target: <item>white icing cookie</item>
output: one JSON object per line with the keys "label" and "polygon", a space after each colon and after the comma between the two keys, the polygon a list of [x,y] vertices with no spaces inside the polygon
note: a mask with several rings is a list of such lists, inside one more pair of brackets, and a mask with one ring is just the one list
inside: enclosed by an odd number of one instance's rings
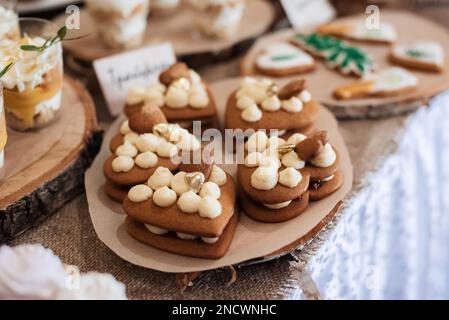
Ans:
{"label": "white icing cookie", "polygon": [[346,100],[347,99],[364,98],[372,96],[394,96],[415,89],[418,83],[418,79],[412,74],[406,70],[398,67],[392,67],[369,75],[362,80],[335,89],[334,96],[338,99]]}
{"label": "white icing cookie", "polygon": [[395,63],[404,67],[423,70],[439,72],[444,68],[444,63],[445,59],[444,54],[444,50],[439,43],[432,41],[415,41],[417,42],[403,43],[394,45],[391,52],[391,60]]}
{"label": "white icing cookie", "polygon": [[302,73],[309,71],[314,68],[314,58],[302,50],[288,43],[281,42],[277,42],[272,44],[259,55],[256,60],[256,68],[262,73],[269,75],[285,75]]}
{"label": "white icing cookie", "polygon": [[393,25],[387,22],[383,21],[377,26],[372,26],[367,25],[365,20],[360,21],[352,22],[337,22],[324,25],[318,28],[319,33],[332,35],[351,39],[367,41],[393,43],[397,38],[397,34],[395,29]]}

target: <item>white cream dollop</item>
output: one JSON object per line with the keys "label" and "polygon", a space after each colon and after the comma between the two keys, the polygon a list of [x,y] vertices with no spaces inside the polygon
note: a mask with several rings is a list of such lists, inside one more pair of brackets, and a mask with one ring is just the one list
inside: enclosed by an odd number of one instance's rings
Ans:
{"label": "white cream dollop", "polygon": [[181,171],[181,172],[176,173],[173,177],[171,181],[171,188],[176,192],[178,196],[180,196],[190,190],[190,189],[185,180],[185,177],[186,173]]}
{"label": "white cream dollop", "polygon": [[258,152],[250,152],[246,157],[244,161],[245,161],[244,163],[246,167],[255,167],[259,165],[260,159],[261,159],[265,156],[262,153]]}
{"label": "white cream dollop", "polygon": [[295,151],[291,151],[286,154],[282,156],[281,163],[282,161],[283,166],[287,167],[291,167],[298,170],[303,168],[305,166],[305,162],[299,158],[296,152]]}
{"label": "white cream dollop", "polygon": [[192,191],[188,191],[184,193],[183,193],[178,200],[178,206],[180,210],[186,213],[192,214],[198,212],[201,200],[201,197]]}
{"label": "white cream dollop", "polygon": [[164,167],[158,167],[148,181],[148,185],[154,190],[156,190],[162,188],[166,186],[169,187],[171,186],[171,182],[173,178],[173,175],[169,169]]}
{"label": "white cream dollop", "polygon": [[290,167],[283,170],[279,173],[279,183],[287,187],[291,188],[295,188],[301,182],[302,178],[302,177],[301,173],[297,170],[291,167]]}
{"label": "white cream dollop", "polygon": [[158,144],[158,146],[156,152],[161,157],[169,158],[176,155],[178,152],[178,147],[175,145],[167,141],[163,140]]}
{"label": "white cream dollop", "polygon": [[262,109],[272,112],[277,111],[280,109],[281,109],[282,104],[280,100],[277,95],[272,95],[264,100],[261,105]]}
{"label": "white cream dollop", "polygon": [[141,103],[144,102],[144,101],[146,97],[146,92],[145,88],[141,87],[132,87],[128,92],[126,100],[126,103],[129,105],[136,105]]}
{"label": "white cream dollop", "polygon": [[207,182],[205,182],[201,188],[199,195],[204,198],[204,197],[209,196],[215,199],[219,199],[221,195],[221,191],[219,187],[216,183],[209,181]]}
{"label": "white cream dollop", "polygon": [[265,132],[261,131],[257,131],[249,138],[245,145],[245,149],[249,152],[262,152],[266,149],[268,142],[268,138]]}
{"label": "white cream dollop", "polygon": [[137,156],[138,152],[137,148],[133,145],[127,141],[125,141],[124,144],[119,146],[116,150],[115,154],[118,156],[124,156],[133,158]]}
{"label": "white cream dollop", "polygon": [[268,208],[274,210],[276,210],[284,208],[290,205],[292,202],[291,200],[280,203],[272,204],[266,204],[264,203],[263,205]]}
{"label": "white cream dollop", "polygon": [[143,169],[147,169],[156,166],[158,162],[158,158],[156,154],[152,152],[148,151],[149,152],[144,152],[139,154],[135,159],[135,161],[136,165]]}
{"label": "white cream dollop", "polygon": [[133,132],[128,132],[124,137],[124,142],[128,142],[134,145],[135,145],[140,136],[137,133]]}
{"label": "white cream dollop", "polygon": [[256,104],[254,104],[243,110],[243,111],[241,114],[242,119],[248,122],[255,122],[259,121],[262,117],[263,116],[262,111],[258,108]]}
{"label": "white cream dollop", "polygon": [[287,144],[291,144],[295,145],[301,142],[307,138],[305,135],[299,133],[295,133],[287,139]]}
{"label": "white cream dollop", "polygon": [[177,197],[176,192],[166,186],[156,190],[153,195],[153,200],[155,204],[161,207],[169,207],[176,203]]}
{"label": "white cream dollop", "polygon": [[200,87],[201,88],[193,88],[189,93],[189,104],[191,107],[199,109],[207,107],[209,104],[209,98],[207,93],[204,89]]}
{"label": "white cream dollop", "polygon": [[213,244],[217,242],[218,242],[219,238],[220,237],[201,237],[201,240],[207,244]]}
{"label": "white cream dollop", "polygon": [[298,98],[304,103],[307,103],[311,101],[312,100],[312,96],[310,92],[308,90],[304,90],[299,94]]}
{"label": "white cream dollop", "polygon": [[142,185],[137,185],[131,188],[128,193],[128,197],[131,202],[138,203],[145,201],[149,199],[150,199],[153,194],[153,191],[149,186],[141,184]]}
{"label": "white cream dollop", "polygon": [[120,128],[120,133],[123,135],[125,135],[132,132],[130,128],[129,127],[129,121],[127,120],[123,122]]}
{"label": "white cream dollop", "polygon": [[146,229],[152,233],[158,235],[163,235],[168,233],[169,231],[165,229],[154,226],[153,225],[145,224]]}
{"label": "white cream dollop", "polygon": [[165,102],[167,106],[168,107],[176,109],[182,108],[186,107],[189,103],[189,96],[188,91],[176,86],[170,86],[165,97]]}
{"label": "white cream dollop", "polygon": [[336,157],[337,157],[335,152],[331,145],[328,142],[324,147],[322,152],[315,158],[310,161],[311,164],[318,167],[323,167],[323,168],[331,166],[336,161]]}
{"label": "white cream dollop", "polygon": [[190,234],[177,232],[176,234],[178,238],[182,239],[183,240],[194,240],[199,237],[198,236]]}
{"label": "white cream dollop", "polygon": [[215,218],[221,215],[222,211],[222,208],[220,202],[216,199],[212,197],[208,196],[201,198],[201,200],[199,206],[199,215],[204,218],[214,219]]}
{"label": "white cream dollop", "polygon": [[122,172],[129,172],[134,166],[134,159],[130,157],[126,156],[117,156],[112,162],[112,170],[117,173]]}
{"label": "white cream dollop", "polygon": [[214,164],[212,170],[210,177],[209,176],[209,181],[216,183],[218,186],[222,186],[226,184],[227,182],[227,176],[224,170]]}
{"label": "white cream dollop", "polygon": [[273,167],[258,167],[253,173],[251,177],[251,184],[253,188],[266,191],[275,188],[278,182],[278,169]]}
{"label": "white cream dollop", "polygon": [[145,134],[140,135],[138,139],[136,139],[135,145],[140,152],[149,152],[147,151],[156,152],[157,148],[161,141],[161,138],[153,134],[149,133]]}
{"label": "white cream dollop", "polygon": [[238,99],[236,105],[238,109],[243,110],[253,105],[257,106],[254,100],[249,96],[248,96],[245,95],[239,98]]}
{"label": "white cream dollop", "polygon": [[296,97],[293,97],[288,100],[286,100],[282,101],[282,107],[285,111],[295,113],[301,112],[303,108],[303,104],[301,100]]}

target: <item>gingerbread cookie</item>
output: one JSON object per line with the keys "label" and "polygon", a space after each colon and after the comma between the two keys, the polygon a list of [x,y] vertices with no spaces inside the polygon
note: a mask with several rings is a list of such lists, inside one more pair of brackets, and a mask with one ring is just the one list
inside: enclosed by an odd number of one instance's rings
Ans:
{"label": "gingerbread cookie", "polygon": [[248,140],[245,145],[246,153],[245,163],[238,166],[238,178],[240,189],[240,198],[244,212],[254,219],[263,222],[283,222],[296,217],[306,210],[309,200],[317,201],[329,196],[340,188],[343,182],[343,176],[339,169],[340,163],[338,152],[330,145],[327,132],[319,131],[307,137],[298,133],[291,136],[287,141],[276,137],[269,138],[263,131],[257,131]]}
{"label": "gingerbread cookie", "polygon": [[[223,256],[229,247],[237,224],[238,212],[235,208],[236,190],[232,177],[228,175],[220,168],[212,163],[199,165],[201,171],[196,171],[199,167],[184,164],[181,170],[173,174],[167,168],[159,167],[146,184],[141,184],[133,187],[123,201],[123,208],[128,216],[127,229],[130,235],[143,242],[157,248],[174,253],[194,257],[213,259],[217,259]],[[209,174],[208,178],[204,173]]]}
{"label": "gingerbread cookie", "polygon": [[311,94],[306,88],[306,84],[304,80],[293,80],[284,87],[280,89],[271,80],[265,79],[257,79],[248,77],[243,79],[240,88],[229,96],[225,116],[226,128],[246,130],[251,129],[267,129],[278,130],[280,136],[285,134],[289,131],[308,131],[313,130],[313,126],[319,115],[320,109],[320,105],[317,101],[313,100]]}
{"label": "gingerbread cookie", "polygon": [[321,34],[334,36],[349,39],[377,43],[387,43],[387,44],[395,42],[397,38],[397,34],[393,25],[384,21],[377,26],[370,27],[364,19],[363,21],[343,22],[335,22],[323,25],[318,28],[317,32]]}
{"label": "gingerbread cookie", "polygon": [[280,42],[273,43],[261,52],[256,59],[255,66],[259,73],[270,76],[279,77],[297,74],[300,74],[312,71],[315,67],[315,63],[314,58],[302,50],[288,43]]}
{"label": "gingerbread cookie", "polygon": [[113,153],[104,163],[103,170],[108,182],[105,188],[107,194],[116,200],[121,200],[124,191],[135,185],[143,183],[147,181],[159,167],[165,167],[168,171],[173,171],[177,169],[179,165],[179,156],[184,153],[189,152],[201,152],[201,143],[191,134],[186,130],[174,124],[168,124],[161,110],[156,106],[150,105],[146,105],[121,126],[119,135],[115,136],[111,142],[111,149]]}
{"label": "gingerbread cookie", "polygon": [[362,80],[339,87],[334,90],[334,96],[338,99],[343,100],[373,97],[385,97],[394,96],[410,92],[416,89],[418,82],[417,78],[412,74],[406,70],[398,67],[391,67],[386,69],[385,69],[367,76]]}
{"label": "gingerbread cookie", "polygon": [[329,67],[337,70],[345,75],[352,74],[361,77],[372,71],[374,67],[374,63],[367,53],[357,47],[351,46],[339,39],[328,35],[323,35],[316,33],[310,34],[296,34],[291,40],[292,43],[297,45],[317,57],[322,58]]}
{"label": "gingerbread cookie", "polygon": [[148,104],[152,104],[158,106],[162,111],[169,122],[178,123],[181,127],[190,128],[194,120],[202,121],[202,125],[216,124],[216,106],[212,94],[207,85],[195,71],[188,68],[186,64],[182,63],[176,63],[162,73],[159,78],[159,82],[146,88],[137,87],[133,88],[129,91],[124,110],[125,114],[129,117],[140,110],[143,105]]}
{"label": "gingerbread cookie", "polygon": [[415,42],[395,44],[392,48],[390,55],[390,60],[396,64],[407,68],[435,72],[443,72],[445,61],[443,48],[439,43],[432,41],[417,41]]}

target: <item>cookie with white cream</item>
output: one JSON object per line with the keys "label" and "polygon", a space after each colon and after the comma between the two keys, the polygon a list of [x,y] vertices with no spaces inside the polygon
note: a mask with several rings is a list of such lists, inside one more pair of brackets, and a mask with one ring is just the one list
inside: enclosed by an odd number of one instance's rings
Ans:
{"label": "cookie with white cream", "polygon": [[444,50],[440,43],[433,41],[413,41],[415,42],[402,43],[398,43],[393,46],[390,53],[390,60],[394,63],[400,66],[411,69],[435,72],[442,72],[445,64],[445,55]]}
{"label": "cookie with white cream", "polygon": [[361,80],[344,85],[335,89],[334,92],[334,96],[338,99],[343,100],[374,97],[386,97],[395,96],[415,91],[418,84],[418,80],[411,72],[399,67],[391,67],[379,71],[368,75]]}
{"label": "cookie with white cream", "polygon": [[181,164],[178,171],[173,173],[167,168],[159,167],[147,181],[130,189],[123,202],[123,208],[128,216],[125,223],[128,233],[138,240],[159,249],[177,254],[200,258],[217,259],[223,256],[229,248],[236,226],[238,218],[238,213],[235,209],[236,189],[232,178],[212,162],[208,162],[201,165]]}
{"label": "cookie with white cream", "polygon": [[382,20],[377,27],[376,25],[371,26],[364,20],[360,21],[340,21],[334,22],[320,26],[317,31],[318,33],[355,40],[377,43],[392,43],[396,41],[397,37],[397,33],[395,27],[390,23]]}
{"label": "cookie with white cream", "polygon": [[122,201],[130,187],[147,181],[159,167],[164,167],[171,171],[177,170],[179,163],[180,154],[187,153],[201,152],[201,144],[197,138],[184,129],[175,124],[169,124],[158,106],[147,105],[121,125],[120,132],[112,139],[112,154],[105,162],[103,168],[104,174],[107,179],[105,190],[110,197],[118,201]]}
{"label": "cookie with white cream", "polygon": [[299,48],[286,42],[276,42],[271,44],[259,53],[256,59],[255,64],[256,70],[260,73],[265,75],[278,77],[297,74],[300,74],[312,71],[315,67],[315,62],[313,57]]}
{"label": "cookie with white cream", "polygon": [[142,106],[148,103],[159,106],[169,122],[178,123],[185,128],[191,128],[193,121],[201,121],[202,126],[206,126],[215,125],[216,115],[216,108],[215,101],[206,83],[201,79],[200,75],[183,63],[176,63],[163,72],[162,72],[157,83],[152,84],[147,87],[134,87],[128,93],[124,110],[125,114],[129,117],[135,112],[139,111]]}
{"label": "cookie with white cream", "polygon": [[272,80],[247,77],[242,80],[240,87],[233,92],[228,99],[225,115],[226,128],[247,130],[250,129],[256,130],[261,129],[274,130],[278,130],[283,134],[294,131],[296,132],[309,133],[314,130],[314,124],[318,117],[320,112],[320,105],[317,101],[313,99],[312,94],[308,91],[304,80],[293,80],[280,89]]}

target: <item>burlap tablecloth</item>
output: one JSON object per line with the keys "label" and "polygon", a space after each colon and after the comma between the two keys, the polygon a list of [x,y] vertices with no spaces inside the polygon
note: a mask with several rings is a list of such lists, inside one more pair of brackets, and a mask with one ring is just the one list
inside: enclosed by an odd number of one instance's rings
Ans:
{"label": "burlap tablecloth", "polygon": [[[91,224],[85,195],[81,195],[38,226],[12,241],[10,245],[25,243],[40,243],[50,248],[66,263],[78,266],[82,272],[95,271],[110,273],[127,285],[128,298],[133,299],[262,299],[288,298],[292,288],[302,288],[307,292],[306,297],[317,297],[311,280],[303,267],[323,241],[327,239],[333,228],[333,223],[338,223],[338,218],[324,231],[301,251],[294,252],[295,258],[291,255],[266,263],[243,267],[237,270],[237,281],[231,285],[227,286],[232,274],[229,269],[216,270],[201,274],[182,295],[178,289],[175,276],[134,266],[118,257],[99,241]],[[354,184],[352,195],[363,188],[364,180],[378,165],[385,156],[395,149],[394,139],[405,125],[408,116],[399,116],[391,118],[374,120],[340,121],[341,131],[349,150],[354,167]],[[238,60],[206,69],[200,71],[207,80],[211,81],[238,74]],[[103,111],[99,110],[100,119],[106,120],[103,125],[107,128],[108,120]],[[344,216],[344,206],[339,214]]]}

